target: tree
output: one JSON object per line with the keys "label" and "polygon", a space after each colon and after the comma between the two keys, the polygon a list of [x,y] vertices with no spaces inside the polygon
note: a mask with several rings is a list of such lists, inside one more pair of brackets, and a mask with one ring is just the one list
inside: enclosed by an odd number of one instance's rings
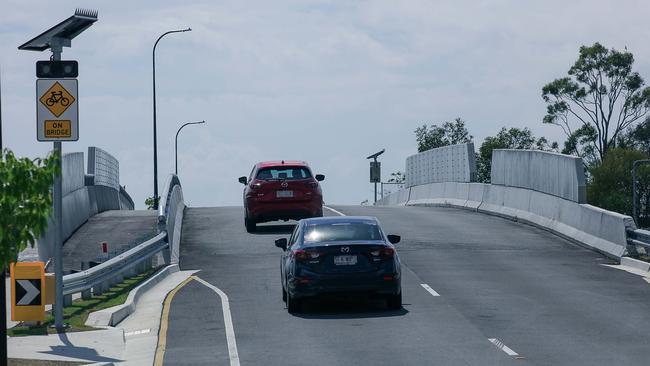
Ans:
{"label": "tree", "polygon": [[[631,173],[632,165],[635,160],[647,159],[648,155],[640,151],[620,148],[613,148],[608,153],[602,163],[590,170],[592,179],[587,188],[587,199],[590,204],[609,210],[628,215],[632,215],[632,178]],[[650,217],[650,170],[647,166],[638,168],[638,194],[641,204],[640,216],[646,218]]]}
{"label": "tree", "polygon": [[480,146],[477,158],[477,181],[489,184],[491,176],[491,165],[492,153],[494,149],[532,149],[548,151],[557,151],[559,145],[555,142],[549,144],[545,137],[535,138],[531,130],[527,128],[520,129],[516,128],[507,129],[503,126],[496,136],[488,136]]}
{"label": "tree", "polygon": [[6,313],[5,284],[4,274],[10,262],[15,262],[20,251],[24,250],[28,245],[33,245],[36,240],[46,229],[52,206],[52,198],[50,192],[54,174],[59,174],[58,155],[53,155],[45,159],[38,159],[16,158],[10,150],[0,150],[0,271],[2,275],[0,289],[0,313],[2,317],[0,334],[3,354],[0,358],[0,363],[6,363],[6,325],[5,321]]}
{"label": "tree", "polygon": [[646,155],[650,155],[650,117],[643,122],[639,124],[633,128],[628,129],[625,134],[620,137],[617,143],[617,146],[628,149],[633,149],[638,150],[645,153]]}
{"label": "tree", "polygon": [[582,158],[585,167],[591,167],[597,165],[600,160],[599,156],[595,148],[595,145],[598,137],[596,129],[591,125],[583,125],[583,126],[573,131],[564,143],[564,147],[561,153],[569,155],[574,155]]}
{"label": "tree", "polygon": [[[568,71],[568,77],[557,79],[545,85],[542,89],[542,96],[547,105],[547,113],[543,119],[544,123],[553,124],[561,127],[570,140],[581,127],[583,133],[595,131],[596,138],[583,140],[585,144],[591,146],[598,160],[602,160],[609,149],[615,147],[618,137],[628,128],[645,116],[650,109],[650,88],[645,86],[643,78],[636,72],[631,71],[634,61],[633,54],[627,51],[621,52],[614,49],[609,50],[597,42],[590,47],[581,46],[578,59]],[[587,128],[593,128],[587,132]]]}
{"label": "tree", "polygon": [[53,183],[54,174],[58,174],[58,159],[54,154],[45,159],[16,158],[10,150],[4,150],[0,157],[0,219],[0,266],[7,268],[10,262],[15,261],[19,252],[23,250],[29,245],[33,245],[38,237],[45,231],[51,211],[52,203],[50,188]]}
{"label": "tree", "polygon": [[473,138],[469,133],[465,125],[465,121],[460,118],[457,118],[453,121],[446,121],[440,126],[434,124],[429,127],[425,124],[415,130],[417,145],[418,143],[418,152],[422,152],[431,149],[450,145],[468,143],[472,142]]}
{"label": "tree", "polygon": [[[153,195],[152,197],[145,198],[145,206],[147,206],[147,210],[153,210],[155,203]],[[160,198],[161,197],[157,198],[160,199]]]}
{"label": "tree", "polygon": [[398,171],[390,174],[390,176],[391,178],[386,182],[391,183],[396,183],[400,184],[405,182],[405,178],[406,178],[404,173],[400,171]]}

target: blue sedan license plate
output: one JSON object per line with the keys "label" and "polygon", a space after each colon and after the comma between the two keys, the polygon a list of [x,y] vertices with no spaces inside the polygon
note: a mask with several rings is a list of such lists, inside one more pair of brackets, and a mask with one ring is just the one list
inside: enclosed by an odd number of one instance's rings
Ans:
{"label": "blue sedan license plate", "polygon": [[357,263],[357,256],[353,255],[344,255],[340,256],[335,256],[334,259],[334,264],[343,266],[344,265],[356,265]]}

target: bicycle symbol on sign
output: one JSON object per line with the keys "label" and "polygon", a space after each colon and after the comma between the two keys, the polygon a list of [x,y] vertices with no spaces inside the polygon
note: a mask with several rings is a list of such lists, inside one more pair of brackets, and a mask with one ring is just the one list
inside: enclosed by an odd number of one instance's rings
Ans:
{"label": "bicycle symbol on sign", "polygon": [[50,96],[46,101],[46,105],[51,107],[58,103],[60,103],[63,107],[68,106],[70,102],[68,98],[64,97],[62,91],[52,91]]}

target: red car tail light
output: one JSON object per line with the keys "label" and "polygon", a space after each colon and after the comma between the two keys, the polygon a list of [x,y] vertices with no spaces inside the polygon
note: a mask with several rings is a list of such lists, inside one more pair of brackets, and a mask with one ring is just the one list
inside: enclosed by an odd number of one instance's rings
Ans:
{"label": "red car tail light", "polygon": [[296,250],[293,250],[293,254],[297,262],[298,261],[302,262],[313,261],[318,261],[323,258],[324,255],[325,254],[315,250],[294,249]]}

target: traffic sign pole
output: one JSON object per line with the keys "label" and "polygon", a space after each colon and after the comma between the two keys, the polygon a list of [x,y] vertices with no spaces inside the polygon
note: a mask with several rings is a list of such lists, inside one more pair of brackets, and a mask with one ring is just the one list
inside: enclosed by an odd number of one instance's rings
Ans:
{"label": "traffic sign pole", "polygon": [[[59,173],[55,177],[54,181],[53,194],[54,221],[56,227],[55,232],[54,255],[55,277],[55,299],[54,310],[55,326],[57,330],[62,330],[64,326],[63,319],[63,276],[62,253],[63,240],[62,229],[62,143],[58,141],[53,142],[54,154],[58,157]],[[53,38],[51,48],[53,61],[60,61],[63,44],[58,38]]]}

